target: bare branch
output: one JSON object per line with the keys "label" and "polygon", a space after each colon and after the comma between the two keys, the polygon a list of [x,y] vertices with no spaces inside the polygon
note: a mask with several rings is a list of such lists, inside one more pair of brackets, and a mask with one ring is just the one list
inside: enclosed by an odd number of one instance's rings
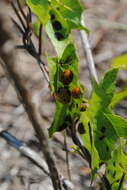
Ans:
{"label": "bare branch", "polygon": [[[49,177],[50,177],[50,173],[49,173],[47,165],[43,159],[37,154],[39,153],[37,153],[26,145],[26,144],[19,140],[15,137],[13,136],[8,132],[2,129],[4,128],[0,127],[0,137],[4,138],[9,144],[15,148],[23,155],[29,159],[34,164],[42,170],[45,174],[46,175]],[[62,176],[60,176],[61,184],[62,182],[63,187],[68,187],[66,188],[65,189],[65,190],[68,189],[72,190],[74,189],[74,185],[69,181]],[[7,131],[7,128],[6,129]]]}
{"label": "bare branch", "polygon": [[[91,79],[91,80],[95,79],[98,83],[98,77],[96,71],[93,57],[91,49],[87,35],[85,32],[85,31],[82,30],[80,31],[83,45],[84,50],[86,54],[88,67]],[[84,15],[84,13],[82,16],[82,24],[85,28]]]}
{"label": "bare branch", "polygon": [[[39,53],[35,46],[31,38],[32,34],[32,27],[31,25],[32,21],[32,17],[30,8],[28,6],[28,10],[27,17],[25,14],[20,4],[19,0],[17,0],[17,3],[19,8],[20,14],[18,11],[16,7],[13,2],[11,4],[14,11],[20,21],[21,25],[21,26],[12,18],[11,17],[12,21],[13,22],[20,32],[22,36],[23,45],[20,46],[19,44],[17,47],[18,49],[22,49],[22,48],[26,49],[28,53],[36,59],[37,63],[39,66],[43,74],[45,79],[48,83],[49,85],[49,78],[48,71],[45,64],[41,59],[40,57],[41,45],[41,39],[42,29],[42,25],[40,26],[39,45]],[[25,19],[25,23],[24,25],[24,21]],[[20,15],[21,13],[21,17]]]}
{"label": "bare branch", "polygon": [[11,5],[19,20],[24,29],[25,31],[26,29],[26,27],[24,22],[17,9],[14,3],[12,2],[11,1]]}
{"label": "bare branch", "polygon": [[17,0],[17,4],[19,9],[21,12],[25,20],[26,20],[26,16],[23,10],[19,0]]}
{"label": "bare branch", "polygon": [[66,152],[66,159],[67,171],[69,180],[71,181],[71,175],[70,166],[69,157],[69,153],[67,145],[67,137],[65,132],[64,134],[64,144]]}
{"label": "bare branch", "polygon": [[42,24],[40,24],[39,33],[39,46],[38,50],[39,56],[41,56],[42,46]]}

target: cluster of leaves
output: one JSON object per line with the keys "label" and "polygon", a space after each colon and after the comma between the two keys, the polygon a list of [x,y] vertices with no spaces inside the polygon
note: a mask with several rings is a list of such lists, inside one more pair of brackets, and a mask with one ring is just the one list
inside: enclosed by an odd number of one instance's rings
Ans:
{"label": "cluster of leaves", "polygon": [[[92,82],[93,88],[89,100],[84,99],[85,93],[85,89],[78,79],[78,59],[76,55],[76,52],[71,35],[71,30],[73,29],[89,31],[81,25],[81,15],[83,11],[83,7],[78,0],[26,0],[26,2],[38,19],[35,25],[36,31],[38,27],[36,24],[39,23],[43,24],[45,30],[51,41],[57,53],[57,57],[48,57],[48,62],[50,78],[50,87],[52,95],[55,97],[56,103],[56,110],[52,124],[49,130],[49,134],[50,138],[55,132],[68,128],[72,133],[73,140],[77,146],[76,151],[78,151],[83,157],[86,156],[92,171],[91,169],[92,180],[96,178],[98,170],[103,163],[106,167],[105,173],[103,176],[103,180],[105,185],[105,189],[110,189],[114,190],[119,189],[123,189],[123,182],[127,177],[126,173],[127,165],[125,161],[127,156],[125,148],[126,143],[125,139],[127,136],[127,121],[121,117],[113,113],[113,107],[123,98],[127,95],[127,90],[115,94],[115,84],[119,68],[124,67],[121,63],[113,63],[111,68],[105,73],[103,78],[99,84],[95,81]],[[82,145],[75,139],[77,131],[80,133],[82,140]],[[86,155],[83,155],[84,151]]]}

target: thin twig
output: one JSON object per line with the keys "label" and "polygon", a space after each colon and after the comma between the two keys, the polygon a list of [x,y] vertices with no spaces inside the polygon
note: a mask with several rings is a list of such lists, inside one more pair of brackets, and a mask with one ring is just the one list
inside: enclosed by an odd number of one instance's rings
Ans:
{"label": "thin twig", "polygon": [[40,24],[39,31],[39,46],[38,50],[39,56],[41,56],[42,48],[42,24]]}
{"label": "thin twig", "polygon": [[47,165],[46,164],[38,154],[39,153],[37,153],[28,147],[27,146],[26,144],[19,140],[15,137],[13,136],[8,132],[4,130],[5,131],[1,131],[0,133],[0,137],[4,138],[9,144],[18,150],[24,155],[29,158],[33,163],[34,161],[34,164],[38,166],[46,175],[50,176],[49,172],[48,171]]}
{"label": "thin twig", "polygon": [[[83,45],[84,50],[86,54],[88,67],[91,79],[91,80],[95,79],[98,83],[98,78],[97,73],[95,67],[94,61],[91,49],[87,35],[85,31],[82,30],[80,31]],[[85,28],[84,15],[84,14],[82,14],[82,24]]]}
{"label": "thin twig", "polygon": [[11,4],[11,5],[19,20],[25,31],[26,29],[26,27],[24,21],[23,22],[22,18],[19,13],[16,7],[12,1]]}
{"label": "thin twig", "polygon": [[121,190],[123,185],[126,173],[127,172],[123,172],[122,176],[120,180],[118,190]]}
{"label": "thin twig", "polygon": [[20,0],[17,0],[17,3],[18,7],[24,18],[26,21],[26,16],[19,1]]}
{"label": "thin twig", "polygon": [[80,142],[80,141],[76,134],[73,130],[73,125],[71,129],[69,129],[69,130],[71,137],[75,145],[77,145],[80,149],[83,155],[84,159],[88,162],[90,167],[91,167],[91,156],[89,152],[82,144],[82,142]]}
{"label": "thin twig", "polygon": [[[50,177],[50,172],[49,174],[48,168],[45,162],[35,151],[30,148],[24,143],[16,138],[16,137],[12,135],[8,132],[2,129],[4,128],[0,127],[0,137],[4,138],[4,140],[6,140],[9,144],[15,148],[23,155],[29,159],[34,164],[42,170],[45,174],[46,175],[49,177]],[[69,189],[71,190],[74,189],[74,185],[69,181],[62,176],[60,177],[61,181],[62,185],[63,183],[63,187],[68,187],[63,189],[65,189],[66,190],[68,188]]]}
{"label": "thin twig", "polygon": [[43,67],[40,61],[38,64],[44,76],[44,77],[48,83],[49,85],[50,82],[49,77],[47,73],[48,72],[44,72],[46,71],[46,67],[44,70],[44,65]]}
{"label": "thin twig", "polygon": [[32,13],[30,8],[28,7],[29,17],[31,23],[32,21]]}
{"label": "thin twig", "polygon": [[[15,25],[21,33],[22,34],[23,46],[17,46],[19,50],[19,48],[20,48],[24,49],[23,48],[27,50],[29,54],[35,58],[43,74],[45,79],[48,83],[48,85],[50,81],[49,78],[48,71],[44,62],[41,60],[40,55],[39,55],[41,51],[41,38],[42,24],[40,27],[39,48],[39,53],[37,51],[31,38],[32,32],[30,25],[31,25],[32,19],[31,14],[31,10],[28,8],[29,13],[28,14],[25,18],[26,20],[25,19],[27,27],[28,28],[24,28],[22,21],[21,23],[22,19],[19,14],[18,11],[13,3],[12,2],[12,6],[23,27],[25,31],[23,31],[19,24],[13,19],[12,20]],[[21,5],[19,5],[20,7],[20,9],[22,9]],[[23,14],[22,12],[24,12],[20,10],[21,14]],[[21,16],[24,17],[23,15]]]}
{"label": "thin twig", "polygon": [[66,159],[67,171],[69,180],[71,181],[71,175],[70,168],[69,155],[67,144],[67,140],[66,131],[64,134],[64,144],[65,148],[66,152],[65,150],[66,154]]}
{"label": "thin twig", "polygon": [[11,17],[11,19],[13,23],[21,33],[23,36],[25,34],[23,30],[17,22]]}

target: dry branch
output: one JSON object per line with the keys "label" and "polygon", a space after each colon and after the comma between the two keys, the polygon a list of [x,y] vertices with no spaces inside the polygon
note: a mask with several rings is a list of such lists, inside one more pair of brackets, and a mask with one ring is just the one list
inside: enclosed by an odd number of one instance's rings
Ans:
{"label": "dry branch", "polygon": [[[93,57],[92,52],[89,41],[87,34],[86,35],[85,31],[81,30],[81,35],[83,46],[84,51],[86,55],[88,68],[89,70],[90,76],[93,81],[94,78],[97,82],[98,80],[98,78],[96,70],[94,61]],[[82,16],[82,24],[85,28],[84,15],[84,13]]]}
{"label": "dry branch", "polygon": [[[40,156],[40,155],[30,148],[24,143],[16,138],[17,137],[12,136],[8,131],[7,133],[7,130],[9,126],[8,127],[4,127],[4,129],[1,125],[0,128],[0,137],[4,138],[4,140],[5,140],[12,146],[17,149],[20,153],[26,157],[31,161],[32,161],[32,163],[42,170],[46,176],[50,177],[50,172],[49,174],[48,168],[46,163]],[[61,175],[60,178],[62,184],[65,190],[72,190],[74,189],[74,185],[69,181],[66,179]]]}

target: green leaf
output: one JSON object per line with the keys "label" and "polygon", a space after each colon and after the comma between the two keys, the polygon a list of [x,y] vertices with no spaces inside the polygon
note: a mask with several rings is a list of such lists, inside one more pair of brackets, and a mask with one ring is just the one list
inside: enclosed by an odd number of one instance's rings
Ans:
{"label": "green leaf", "polygon": [[47,57],[48,64],[49,70],[50,85],[51,91],[52,93],[56,92],[57,86],[57,82],[55,76],[56,74],[57,76],[57,69],[58,59],[57,58],[53,58]]}
{"label": "green leaf", "polygon": [[[62,102],[62,104],[66,104],[64,100],[66,96],[66,99],[69,94],[65,94],[65,90],[63,93],[63,95],[60,95],[58,91],[60,90],[58,89],[66,89],[69,91],[71,99],[70,100],[67,104],[66,106],[68,109],[68,113],[71,117],[74,123],[78,117],[79,119],[80,109],[80,105],[84,96],[85,89],[84,88],[78,81],[78,59],[76,55],[76,51],[74,45],[71,43],[69,43],[64,50],[62,55],[60,59],[57,58],[59,57],[53,58],[48,58],[49,71],[50,80],[50,84],[52,92],[56,95],[57,103],[60,102],[58,103]],[[65,70],[69,70],[72,72],[73,76],[72,81],[66,86],[64,86],[64,84],[61,79],[62,74]],[[80,97],[76,99],[71,96],[71,89],[75,87],[79,87],[81,92]],[[52,124],[53,126],[55,125],[53,124]],[[64,95],[64,99],[63,97]],[[53,122],[54,124],[54,121]]]}
{"label": "green leaf", "polygon": [[31,9],[33,13],[37,16],[38,16],[38,17],[41,22],[41,23],[45,25],[50,17],[49,16],[49,9],[50,9],[49,5],[49,1],[47,0],[26,0],[26,2]]}
{"label": "green leaf", "polygon": [[78,86],[78,59],[77,57],[75,48],[73,44],[71,43],[69,43],[65,49],[60,60],[59,61],[60,66],[64,69],[68,69],[72,71],[73,75],[73,79],[71,83],[70,84],[70,88],[72,88]]}
{"label": "green leaf", "polygon": [[57,38],[56,39],[55,34],[52,26],[51,21],[47,21],[49,22],[46,24],[46,31],[50,39],[56,50],[58,57],[61,57],[64,51],[64,50],[69,43],[70,43],[70,39],[68,38],[64,39],[66,40],[58,41]]}
{"label": "green leaf", "polygon": [[114,105],[116,105],[122,100],[126,97],[127,97],[127,90],[122,90],[124,91],[121,91],[117,93],[115,93],[113,97],[110,105],[112,108],[116,106]]}
{"label": "green leaf", "polygon": [[[64,70],[71,70],[71,71],[73,74],[73,78],[71,82],[68,87],[70,90],[74,87],[80,86],[79,82],[78,81],[78,59],[76,55],[76,51],[74,46],[71,42],[70,44],[68,44],[63,53],[60,60],[59,61],[57,57],[55,58],[48,58],[49,73],[50,79],[50,83],[52,92],[57,92],[58,87],[62,87],[64,86],[61,81],[61,72],[64,72]],[[84,95],[84,90],[81,86],[81,92],[82,90]]]}
{"label": "green leaf", "polygon": [[53,137],[52,136],[56,131],[58,131],[59,128],[63,123],[67,114],[67,105],[64,105],[57,101],[56,104],[56,109],[54,119],[52,124],[50,128],[48,129],[49,133],[49,137]]}
{"label": "green leaf", "polygon": [[104,90],[106,94],[113,93],[115,88],[116,78],[117,80],[118,69],[112,69],[107,72],[106,73],[104,76],[104,77],[101,83],[100,82],[100,87]]}
{"label": "green leaf", "polygon": [[84,8],[83,7],[78,0],[61,0],[60,4],[64,6],[61,6],[61,7],[60,11],[63,16],[67,19],[79,21],[80,23],[81,18],[81,14]]}
{"label": "green leaf", "polygon": [[[108,162],[107,160],[106,167],[107,165],[106,169],[106,173],[105,174],[110,183],[111,185],[112,183],[112,190],[115,190],[119,188],[120,182],[122,178],[124,173],[126,173],[127,166],[126,162],[127,158],[127,156],[124,152],[124,150],[123,152],[126,143],[125,139],[121,138],[119,142],[118,141],[117,144],[119,143],[119,145],[118,145],[117,146],[113,151],[111,155],[111,158]],[[123,185],[121,185],[121,190],[124,190]],[[124,178],[126,178],[127,177],[126,174]]]}
{"label": "green leaf", "polygon": [[106,160],[110,159],[112,150],[114,149],[116,141],[118,137],[112,125],[105,116],[103,112],[104,111],[100,112],[102,111],[98,112],[95,119],[97,120],[95,120],[96,124],[96,127],[94,122],[94,138],[95,146],[99,154],[101,160]]}
{"label": "green leaf", "polygon": [[126,54],[119,56],[115,58],[112,60],[112,64],[111,67],[114,68],[126,69],[127,71],[127,54]]}
{"label": "green leaf", "polygon": [[105,115],[109,121],[110,121],[114,128],[116,132],[119,137],[127,137],[127,121],[123,118],[117,115],[113,114],[105,114]]}
{"label": "green leaf", "polygon": [[80,29],[78,30],[85,29],[88,33],[88,29],[87,29],[81,25],[81,15],[84,9],[83,7],[78,0],[62,0],[60,1],[61,7],[60,5],[60,10],[59,10],[62,16],[67,19],[69,24],[72,30],[73,29]]}
{"label": "green leaf", "polygon": [[[89,150],[91,154],[92,160],[91,166],[93,170],[92,176],[93,178],[96,176],[95,174],[99,166],[99,162],[103,160],[109,160],[111,156],[111,153],[115,146],[115,143],[117,139],[117,136],[115,131],[112,125],[105,116],[103,112],[109,112],[110,114],[110,110],[108,107],[111,101],[115,88],[115,83],[118,70],[114,69],[109,71],[104,75],[104,79],[101,81],[99,85],[95,82],[94,82],[93,86],[93,90],[89,101],[89,105],[88,110],[84,113],[83,113],[81,117],[81,121],[83,122],[85,130],[85,134],[82,137],[84,144],[85,147]],[[89,131],[88,122],[90,122],[91,128]],[[92,142],[91,144],[91,140],[92,138]],[[90,133],[91,130],[91,134]]]}
{"label": "green leaf", "polygon": [[64,66],[71,65],[74,60],[77,59],[76,55],[76,51],[74,45],[71,43],[69,43],[66,48],[65,50],[64,48],[64,51],[61,57],[60,61],[63,67]]}
{"label": "green leaf", "polygon": [[115,87],[115,82],[117,77],[118,69],[112,69],[105,73],[103,80],[98,85],[95,81],[93,84],[93,89],[90,100],[89,101],[88,115],[90,123],[91,123],[92,132],[94,144],[98,152],[99,156],[101,160],[106,160],[110,159],[112,150],[114,149],[115,143],[118,137],[117,136],[116,132],[113,127],[112,125],[107,118],[106,119],[105,113],[112,113],[109,107],[110,104],[114,93]]}

